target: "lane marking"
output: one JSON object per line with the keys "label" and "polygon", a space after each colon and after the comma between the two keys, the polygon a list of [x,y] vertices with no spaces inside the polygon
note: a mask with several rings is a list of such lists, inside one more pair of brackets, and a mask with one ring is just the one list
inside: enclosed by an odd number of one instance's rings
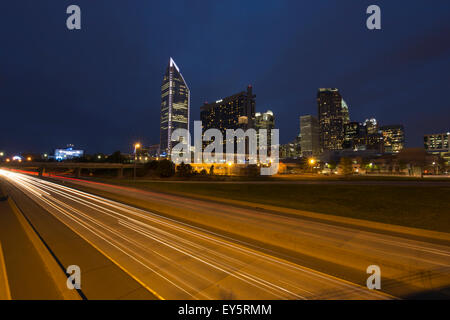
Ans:
{"label": "lane marking", "polygon": [[52,280],[61,296],[65,300],[80,300],[82,299],[77,290],[69,290],[66,285],[67,277],[63,270],[58,263],[56,259],[49,250],[50,250],[43,241],[33,228],[33,227],[16,204],[10,195],[8,202],[13,212],[14,212],[26,235],[34,247],[39,257],[42,261],[48,274]]}
{"label": "lane marking", "polygon": [[12,300],[11,296],[9,284],[7,274],[6,265],[4,257],[2,247],[0,242],[0,300]]}

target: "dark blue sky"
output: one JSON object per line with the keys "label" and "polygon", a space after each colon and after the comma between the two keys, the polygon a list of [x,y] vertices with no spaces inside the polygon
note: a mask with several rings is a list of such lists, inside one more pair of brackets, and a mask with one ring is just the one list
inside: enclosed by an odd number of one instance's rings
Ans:
{"label": "dark blue sky", "polygon": [[[299,115],[317,114],[316,93],[318,87],[338,87],[349,106],[351,119],[359,122],[368,117],[376,117],[381,124],[404,123],[408,146],[422,146],[422,134],[450,131],[450,0],[421,1],[359,1],[341,0],[293,1],[205,0],[201,1],[99,0],[69,1],[57,0],[1,1],[0,8],[0,107],[0,149],[12,151],[47,151],[72,143],[91,152],[131,151],[131,144],[138,139],[147,145],[159,142],[160,85],[169,57],[173,56],[191,89],[191,120],[199,120],[199,108],[205,100],[212,101],[245,89],[251,83],[256,94],[257,111],[274,110],[282,142],[292,140],[299,132]],[[82,12],[82,31],[69,31],[66,27],[66,7],[71,4],[80,5]],[[382,31],[369,31],[366,27],[366,7],[371,4],[380,5],[382,12]]]}

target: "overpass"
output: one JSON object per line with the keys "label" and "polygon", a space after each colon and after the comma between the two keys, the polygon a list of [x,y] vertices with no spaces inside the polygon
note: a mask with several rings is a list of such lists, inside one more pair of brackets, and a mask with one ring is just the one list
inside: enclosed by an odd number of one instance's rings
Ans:
{"label": "overpass", "polygon": [[75,172],[75,176],[79,178],[83,169],[110,169],[117,170],[118,174],[117,173],[118,178],[123,178],[123,170],[126,169],[142,168],[145,165],[141,164],[132,164],[110,163],[92,163],[88,162],[84,163],[74,162],[12,162],[6,163],[0,163],[0,167],[15,169],[25,169],[34,170],[38,172],[41,177],[47,171],[53,169],[73,169]]}

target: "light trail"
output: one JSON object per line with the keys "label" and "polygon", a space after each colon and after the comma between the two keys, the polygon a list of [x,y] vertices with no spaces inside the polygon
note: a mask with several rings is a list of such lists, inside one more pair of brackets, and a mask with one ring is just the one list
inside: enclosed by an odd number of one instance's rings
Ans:
{"label": "light trail", "polygon": [[[143,283],[151,287],[163,297],[169,299],[221,299],[225,296],[235,299],[341,299],[347,298],[360,299],[384,299],[388,296],[348,282],[260,252],[201,229],[151,212],[133,207],[55,183],[18,173],[0,170],[0,174],[45,209],[81,236],[112,257]],[[427,250],[431,253],[445,255],[449,254],[444,250],[409,245],[411,250]]]}

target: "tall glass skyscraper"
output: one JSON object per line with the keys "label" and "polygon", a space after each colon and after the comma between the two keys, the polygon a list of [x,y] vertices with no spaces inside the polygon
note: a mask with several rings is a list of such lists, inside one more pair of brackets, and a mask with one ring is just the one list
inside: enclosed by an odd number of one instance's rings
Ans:
{"label": "tall glass skyscraper", "polygon": [[344,140],[344,125],[350,121],[349,113],[347,104],[343,100],[337,88],[320,88],[317,95],[318,109],[318,116],[320,132],[320,143],[323,150],[341,150]]}
{"label": "tall glass skyscraper", "polygon": [[301,153],[303,157],[312,156],[318,156],[320,153],[320,140],[319,131],[320,133],[318,119],[311,115],[300,116],[300,124],[301,142],[300,140],[301,148]]}
{"label": "tall glass skyscraper", "polygon": [[183,128],[189,130],[190,102],[190,90],[174,60],[170,58],[163,80],[161,90],[161,107],[160,130],[160,155],[163,156],[170,157],[172,146],[171,136],[173,131],[179,128]]}

